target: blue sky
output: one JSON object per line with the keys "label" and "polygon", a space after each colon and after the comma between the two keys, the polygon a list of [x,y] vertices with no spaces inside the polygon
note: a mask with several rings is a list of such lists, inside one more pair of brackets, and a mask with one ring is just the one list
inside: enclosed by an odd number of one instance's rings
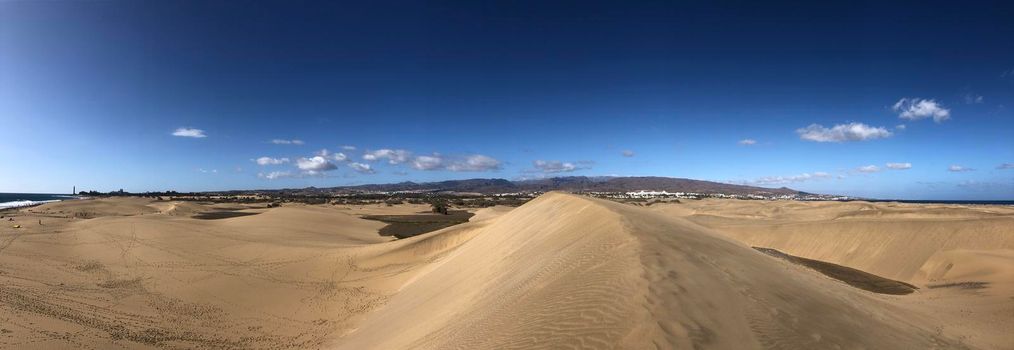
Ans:
{"label": "blue sky", "polygon": [[0,2],[0,131],[0,192],[66,192],[75,184],[80,189],[144,191],[279,188],[491,177],[512,179],[580,175],[648,175],[680,177],[881,198],[932,199],[1014,199],[1014,20],[1014,5],[1002,2],[857,2],[808,4],[567,2],[393,3],[372,7],[350,4],[263,2],[241,6],[236,2],[128,1],[56,2]]}

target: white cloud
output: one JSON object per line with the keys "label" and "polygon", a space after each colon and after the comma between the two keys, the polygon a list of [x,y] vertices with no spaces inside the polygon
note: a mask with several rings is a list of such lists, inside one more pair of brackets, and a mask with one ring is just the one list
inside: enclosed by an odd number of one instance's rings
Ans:
{"label": "white cloud", "polygon": [[349,151],[353,151],[357,149],[355,146],[347,145],[345,145],[341,147],[343,150]]}
{"label": "white cloud", "polygon": [[462,159],[457,159],[450,162],[446,167],[447,170],[458,172],[478,172],[498,170],[501,168],[501,162],[498,160],[488,156],[476,154],[467,156]]}
{"label": "white cloud", "polygon": [[907,163],[886,163],[886,167],[890,169],[899,170],[906,170],[911,168],[913,164],[905,162]]}
{"label": "white cloud", "polygon": [[364,154],[362,158],[368,161],[374,161],[382,159],[387,159],[389,164],[398,164],[406,162],[411,157],[411,152],[405,150],[379,149],[381,150],[369,151]]}
{"label": "white cloud", "polygon": [[953,172],[961,172],[974,171],[975,169],[962,166],[958,165],[951,165],[948,167],[948,171]]}
{"label": "white cloud", "polygon": [[259,178],[271,180],[287,177],[291,177],[293,173],[286,171],[274,171],[266,174],[264,173],[258,173],[257,175]]}
{"label": "white cloud", "polygon": [[870,173],[879,172],[880,168],[875,165],[869,165],[865,166],[862,166],[857,168],[856,170],[860,172],[866,173]]}
{"label": "white cloud", "polygon": [[623,156],[626,157],[634,157],[636,153],[631,150],[624,150],[622,153]]}
{"label": "white cloud", "polygon": [[743,139],[738,142],[739,145],[743,145],[747,146],[754,145],[758,142],[757,141],[753,139]]}
{"label": "white cloud", "polygon": [[899,113],[899,118],[910,120],[918,120],[931,117],[937,123],[950,119],[950,110],[945,108],[934,100],[930,99],[910,98],[901,98],[892,108],[894,111]]}
{"label": "white cloud", "polygon": [[315,156],[310,158],[301,158],[297,159],[296,163],[298,168],[303,171],[309,173],[315,174],[319,172],[333,170],[337,168],[334,164],[330,163],[327,159],[322,156]]}
{"label": "white cloud", "polygon": [[589,162],[565,162],[553,160],[545,161],[547,160],[534,160],[533,165],[537,171],[544,173],[549,173],[572,172],[578,170],[591,168]]}
{"label": "white cloud", "polygon": [[217,169],[213,169],[209,170],[201,168],[199,168],[196,170],[202,173],[218,173]]}
{"label": "white cloud", "polygon": [[339,152],[334,154],[333,154],[332,158],[336,161],[341,162],[348,160],[348,156],[345,154],[341,152]]}
{"label": "white cloud", "polygon": [[204,130],[193,128],[188,128],[182,127],[177,129],[171,134],[174,136],[182,137],[199,138],[203,138],[207,137]]}
{"label": "white cloud", "polygon": [[898,130],[906,130],[907,126],[904,124],[899,124],[894,127]]}
{"label": "white cloud", "polygon": [[266,157],[261,157],[256,159],[255,162],[259,165],[265,166],[266,165],[277,165],[290,162],[289,158],[273,158],[264,156]]}
{"label": "white cloud", "polygon": [[414,169],[419,170],[437,170],[443,168],[443,160],[441,156],[437,154],[430,156],[418,156],[413,160],[411,165]]}
{"label": "white cloud", "polygon": [[984,103],[984,98],[983,96],[972,93],[966,93],[963,97],[965,103],[968,104],[980,104]]}
{"label": "white cloud", "polygon": [[785,176],[762,177],[754,180],[741,182],[745,184],[758,185],[773,185],[795,183],[819,179],[831,178],[831,174],[824,172],[815,172],[813,173],[805,173],[797,175]]}
{"label": "white cloud", "polygon": [[291,140],[279,139],[274,139],[270,141],[270,142],[274,144],[285,145],[302,145],[305,143],[301,140],[295,139]]}
{"label": "white cloud", "polygon": [[361,163],[355,162],[353,162],[348,164],[349,167],[355,171],[360,173],[367,174],[374,174],[375,170],[368,164]]}
{"label": "white cloud", "polygon": [[1010,169],[1014,169],[1014,163],[1004,163],[997,166],[997,169],[1003,170]]}
{"label": "white cloud", "polygon": [[881,127],[874,127],[861,123],[856,123],[852,123],[835,125],[833,128],[827,128],[821,125],[816,124],[812,124],[807,127],[795,130],[803,140],[819,142],[831,142],[862,141],[891,137],[893,134],[885,128]]}

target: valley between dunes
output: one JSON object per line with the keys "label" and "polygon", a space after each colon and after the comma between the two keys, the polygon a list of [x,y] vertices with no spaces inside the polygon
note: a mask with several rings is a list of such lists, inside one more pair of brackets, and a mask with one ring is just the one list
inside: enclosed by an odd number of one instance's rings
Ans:
{"label": "valley between dunes", "polygon": [[[470,222],[398,241],[376,233],[385,223],[361,219],[361,215],[408,214],[428,210],[428,206],[317,206],[289,204],[276,208],[127,198],[68,201],[2,213],[15,218],[0,229],[0,348],[33,349],[233,348],[238,349],[611,349],[1014,349],[1014,207],[910,204],[707,200],[642,207],[562,193],[548,193],[518,208],[495,207],[477,210]],[[758,251],[752,247],[771,248],[790,255],[849,267],[918,287],[908,295],[880,294],[857,288],[808,267]],[[237,214],[209,220],[198,216],[224,211]]]}

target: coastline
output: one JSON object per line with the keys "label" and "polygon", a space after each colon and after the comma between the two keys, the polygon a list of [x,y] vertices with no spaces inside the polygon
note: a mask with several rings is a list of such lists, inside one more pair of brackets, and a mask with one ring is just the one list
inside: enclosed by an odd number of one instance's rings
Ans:
{"label": "coastline", "polygon": [[62,194],[47,194],[25,193],[0,193],[0,211],[5,211],[9,209],[15,209],[35,206],[43,204],[69,200],[81,199],[82,197],[76,195]]}

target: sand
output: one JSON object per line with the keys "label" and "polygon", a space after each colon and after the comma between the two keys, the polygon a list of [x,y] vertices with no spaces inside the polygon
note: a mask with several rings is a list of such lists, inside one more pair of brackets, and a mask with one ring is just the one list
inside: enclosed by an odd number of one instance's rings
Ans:
{"label": "sand", "polygon": [[[376,233],[385,223],[360,218],[364,215],[404,215],[429,210],[424,206],[333,206],[287,205],[277,208],[123,198],[54,203],[19,211],[15,219],[23,229],[0,228],[0,348],[263,348],[407,349],[654,348],[750,349],[755,348],[1011,348],[1014,305],[1011,270],[1012,209],[987,207],[892,206],[888,204],[706,201],[639,207],[561,193],[549,193],[518,208],[479,209],[470,222],[398,241]],[[880,294],[856,288],[803,265],[756,251],[753,246],[770,248],[802,258],[821,260],[908,283],[920,288],[907,295]],[[253,215],[198,220],[202,213],[236,211]]]}

